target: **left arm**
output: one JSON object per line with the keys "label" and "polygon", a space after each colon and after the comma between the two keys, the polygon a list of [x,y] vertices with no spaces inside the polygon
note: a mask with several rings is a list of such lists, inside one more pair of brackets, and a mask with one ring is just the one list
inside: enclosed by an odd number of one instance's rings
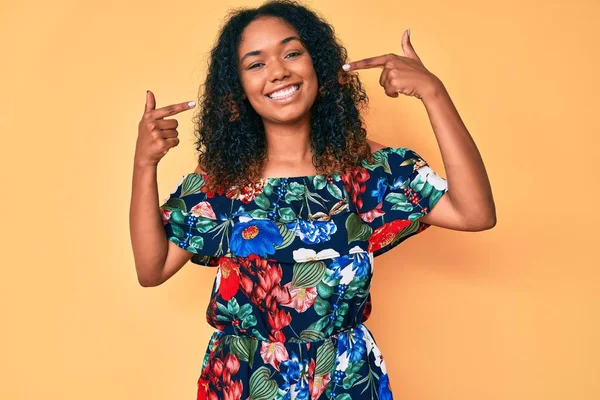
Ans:
{"label": "left arm", "polygon": [[427,70],[413,48],[406,30],[401,40],[405,56],[399,56],[392,53],[351,62],[342,67],[345,71],[369,68],[383,68],[379,82],[389,97],[397,98],[400,93],[409,96],[413,96],[423,101],[441,151],[448,182],[448,190],[428,213],[418,219],[424,223],[456,230],[469,231],[478,231],[492,228],[496,222],[496,212],[490,185],[482,159],[473,140],[461,119],[451,99],[442,82],[433,74]]}
{"label": "left arm", "polygon": [[445,219],[458,215],[465,225],[466,230],[478,230],[489,229],[496,225],[496,217],[495,206],[489,181],[484,164],[477,147],[460,117],[451,99],[442,82],[434,77],[429,90],[424,91],[422,99],[427,111],[433,129],[440,148],[448,183],[448,201],[442,203],[443,198],[428,214],[420,218],[421,221],[433,225],[444,226]]}

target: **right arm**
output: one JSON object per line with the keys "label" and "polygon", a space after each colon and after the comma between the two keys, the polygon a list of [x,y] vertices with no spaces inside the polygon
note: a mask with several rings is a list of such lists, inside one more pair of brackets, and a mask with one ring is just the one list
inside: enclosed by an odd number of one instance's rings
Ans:
{"label": "right arm", "polygon": [[163,121],[164,117],[186,110],[192,107],[185,103],[169,106],[156,110],[153,92],[148,92],[146,99],[146,107],[144,115],[140,123],[135,156],[129,217],[130,233],[132,247],[138,280],[141,286],[147,287],[160,285],[170,278],[188,262],[194,254],[178,247],[175,243],[170,242],[166,236],[161,217],[157,180],[157,167],[158,163],[171,147],[178,145],[177,121],[173,119]]}
{"label": "right arm", "polygon": [[138,280],[141,286],[146,287],[157,286],[165,282],[185,265],[192,257],[193,253],[183,250],[167,239],[163,225],[158,200],[157,177],[157,166],[135,166],[133,175],[132,190],[129,218],[131,240]]}

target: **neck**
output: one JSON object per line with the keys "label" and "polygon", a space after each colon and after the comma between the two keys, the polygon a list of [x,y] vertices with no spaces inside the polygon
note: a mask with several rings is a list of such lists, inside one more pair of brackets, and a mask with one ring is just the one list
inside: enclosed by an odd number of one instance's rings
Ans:
{"label": "neck", "polygon": [[281,160],[292,163],[296,162],[300,163],[306,160],[310,162],[312,159],[312,152],[310,144],[310,129],[311,131],[310,119],[306,119],[288,124],[276,124],[264,121],[265,132],[267,144],[267,156],[268,160],[277,162]]}

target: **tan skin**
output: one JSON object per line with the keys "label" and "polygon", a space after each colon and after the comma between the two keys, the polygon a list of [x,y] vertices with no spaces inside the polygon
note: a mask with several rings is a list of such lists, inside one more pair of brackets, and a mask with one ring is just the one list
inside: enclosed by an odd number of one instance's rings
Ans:
{"label": "tan skin", "polygon": [[[299,36],[294,29],[279,19],[268,17],[254,20],[244,31],[238,53],[240,61],[240,75],[244,91],[249,101],[263,119],[268,145],[268,159],[262,177],[282,177],[312,175],[317,173],[313,166],[309,139],[310,127],[310,108],[316,96],[317,82],[310,57],[300,42],[292,39],[282,44],[283,39]],[[424,68],[405,32],[402,42],[407,58],[390,54],[352,62],[351,69],[383,67],[380,83],[389,97],[397,97],[400,93],[422,99],[428,108],[435,132],[451,136],[462,127],[466,131],[449,99],[440,81]],[[481,193],[481,197],[487,196],[491,201],[468,204],[472,211],[476,206],[483,210],[476,221],[468,212],[461,213],[451,200],[450,191],[443,195],[434,209],[419,219],[424,223],[461,231],[474,231],[488,229],[494,226],[495,218],[489,185],[483,177],[485,173],[482,162],[477,162],[473,147],[461,144],[471,152],[469,160],[462,159],[457,161],[471,161],[471,176],[462,173],[465,188],[464,192]],[[158,285],[169,279],[190,260],[193,254],[169,242],[167,256]],[[300,89],[291,102],[277,103],[264,96],[283,86],[300,83]],[[373,152],[388,146],[368,140]],[[474,174],[478,179],[479,186],[473,186]],[[454,180],[459,181],[461,175],[456,171]],[[245,55],[260,49],[260,54]],[[198,166],[195,173],[205,173]]]}

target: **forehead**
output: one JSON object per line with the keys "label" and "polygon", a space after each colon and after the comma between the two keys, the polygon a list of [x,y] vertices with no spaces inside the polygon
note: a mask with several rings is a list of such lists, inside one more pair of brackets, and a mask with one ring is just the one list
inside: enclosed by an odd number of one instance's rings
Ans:
{"label": "forehead", "polygon": [[242,55],[249,51],[262,50],[267,50],[277,47],[280,41],[290,36],[299,36],[298,32],[290,25],[282,19],[274,17],[260,17],[250,23],[242,32],[240,44],[238,50],[238,55]]}

